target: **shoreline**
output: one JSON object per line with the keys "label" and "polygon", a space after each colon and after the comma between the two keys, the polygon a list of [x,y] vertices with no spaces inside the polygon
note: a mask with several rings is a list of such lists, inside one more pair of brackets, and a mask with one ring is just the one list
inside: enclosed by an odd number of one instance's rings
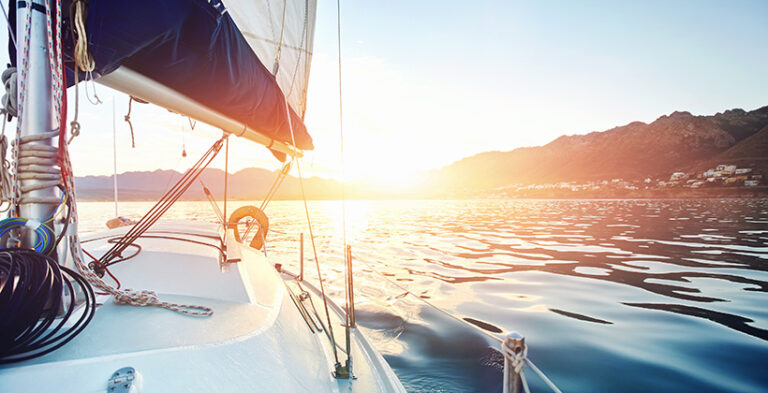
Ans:
{"label": "shoreline", "polygon": [[[693,194],[687,194],[683,195],[674,193],[649,195],[642,195],[638,194],[628,195],[539,195],[513,196],[460,196],[428,197],[405,196],[397,198],[346,198],[352,201],[402,201],[406,200],[423,201],[466,200],[511,200],[515,199],[524,200],[621,200],[644,199],[651,200],[660,199],[768,199],[768,192],[752,194],[725,194],[721,195]],[[114,203],[113,199],[91,198],[79,198],[79,202],[95,202]],[[228,202],[245,202],[260,201],[264,198],[229,198]],[[158,199],[118,199],[118,202],[156,202]],[[189,198],[190,199],[181,198],[178,202],[207,202],[207,199]],[[336,198],[308,198],[307,201],[336,201],[341,200]],[[273,199],[273,201],[298,202],[302,199]]]}

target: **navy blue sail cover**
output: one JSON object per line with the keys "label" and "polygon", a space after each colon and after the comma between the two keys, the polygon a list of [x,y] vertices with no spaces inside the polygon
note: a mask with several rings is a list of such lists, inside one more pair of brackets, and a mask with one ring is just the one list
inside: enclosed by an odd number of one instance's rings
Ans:
{"label": "navy blue sail cover", "polygon": [[[96,65],[95,75],[106,75],[123,65],[193,99],[203,105],[241,122],[273,139],[292,144],[284,96],[273,76],[263,63],[271,64],[274,59],[258,59],[220,1],[196,0],[89,0],[86,26],[88,43]],[[74,48],[71,37],[71,21],[66,11],[61,28],[68,85],[73,84]],[[296,146],[303,150],[313,150],[313,143],[300,116],[290,108]],[[70,1],[64,1],[64,9],[69,10]]]}

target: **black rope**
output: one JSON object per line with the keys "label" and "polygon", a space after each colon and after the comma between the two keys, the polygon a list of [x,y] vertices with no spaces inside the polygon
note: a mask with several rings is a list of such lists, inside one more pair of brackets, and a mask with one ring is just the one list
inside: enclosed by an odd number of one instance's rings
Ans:
{"label": "black rope", "polygon": [[122,238],[122,240],[117,243],[101,257],[100,262],[106,266],[112,264],[117,263],[114,258],[119,258],[122,252],[140,236],[150,228],[184,193],[218,154],[221,149],[226,136],[224,136],[213,144],[193,166],[189,168],[178,182],[168,191],[161,198]]}
{"label": "black rope", "polygon": [[[54,351],[67,343],[82,331],[92,319],[95,311],[95,296],[91,287],[83,277],[69,268],[59,265],[55,259],[28,249],[7,249],[0,252],[0,365],[32,359]],[[84,311],[75,321],[69,321],[77,314],[73,313],[77,306],[76,297],[75,283],[85,296]],[[64,310],[63,315],[59,315],[60,308]]]}
{"label": "black rope", "polygon": [[[119,258],[110,262],[110,264],[114,264],[128,260],[133,258],[139,255],[143,248],[135,242],[127,245],[136,249],[134,253],[127,256],[122,256]],[[101,278],[106,274],[106,266],[97,260],[93,260],[88,265],[91,270]],[[121,242],[121,237],[115,237],[106,241],[112,244],[116,244]]]}
{"label": "black rope", "polygon": [[[144,233],[155,234],[171,234],[193,236],[200,237],[213,240],[219,240],[221,236],[208,235],[199,233],[195,233],[174,231],[168,231],[160,230],[158,231],[147,231]],[[113,235],[106,236],[91,238],[86,239],[88,240],[81,240],[82,245],[83,244],[96,241],[105,240],[112,241],[112,239],[119,239],[120,236],[116,237]]]}
{"label": "black rope", "polygon": [[[145,239],[157,239],[172,240],[189,243],[201,245],[213,248],[217,250],[221,253],[225,252],[222,247],[218,245],[196,240],[178,237],[169,236],[149,235],[142,235],[138,238]],[[111,242],[120,238],[110,239],[110,243]],[[218,237],[214,240],[220,240]],[[133,245],[138,246],[137,243]],[[112,263],[117,263],[116,261]]]}
{"label": "black rope", "polygon": [[[72,202],[68,197],[66,202],[67,208],[67,216],[63,221],[63,225],[62,229],[60,233],[56,239],[55,243],[52,249],[56,250],[59,244],[63,238],[67,233],[69,227],[69,223],[71,219],[72,209]],[[62,185],[58,185],[62,193],[65,193],[66,191]]]}

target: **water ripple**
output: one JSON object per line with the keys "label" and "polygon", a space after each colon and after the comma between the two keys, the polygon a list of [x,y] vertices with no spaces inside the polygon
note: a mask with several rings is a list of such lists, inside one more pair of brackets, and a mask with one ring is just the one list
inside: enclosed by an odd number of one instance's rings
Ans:
{"label": "water ripple", "polygon": [[[347,201],[347,236],[353,249],[359,322],[398,373],[409,391],[486,392],[501,391],[500,359],[494,342],[461,322],[433,310],[381,277],[386,277],[475,327],[492,334],[516,329],[526,335],[530,355],[564,391],[768,392],[768,374],[762,370],[768,355],[768,199],[733,199],[729,200],[617,200],[365,201]],[[331,295],[343,300],[342,222],[338,202],[310,202],[322,265]],[[268,236],[269,258],[294,270],[298,268],[298,236],[307,232],[300,202],[272,202],[267,212],[274,232]],[[113,205],[83,202],[81,209],[85,230],[101,229]],[[168,214],[177,218],[214,219],[207,202],[179,202]],[[126,203],[122,214],[137,219],[150,204]],[[547,391],[540,381],[532,380],[534,391]]]}

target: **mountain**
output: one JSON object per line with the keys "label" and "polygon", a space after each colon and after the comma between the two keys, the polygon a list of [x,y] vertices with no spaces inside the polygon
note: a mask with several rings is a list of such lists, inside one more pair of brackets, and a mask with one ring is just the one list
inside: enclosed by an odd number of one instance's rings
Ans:
{"label": "mountain", "polygon": [[[150,172],[127,172],[118,175],[119,198],[126,200],[157,200],[181,178],[182,174],[172,170],[157,170]],[[230,175],[228,181],[228,193],[232,199],[262,199],[276,178],[278,173],[258,168],[247,168]],[[113,176],[87,176],[75,180],[78,196],[83,199],[113,199]],[[206,186],[216,198],[222,198],[224,187],[224,171],[208,168],[203,171],[197,181],[187,190],[182,199],[200,200],[205,198],[202,185]],[[338,199],[340,195],[340,187],[337,181],[313,177],[304,179],[305,191],[310,199]],[[275,199],[302,199],[298,179],[288,175],[275,195]]]}
{"label": "mountain", "polygon": [[[419,174],[418,185],[406,190],[381,187],[369,181],[358,181],[347,184],[346,197],[351,198],[436,198],[480,194],[485,191],[514,184],[538,184],[597,181],[621,178],[628,181],[649,178],[667,179],[671,173],[680,171],[699,172],[720,164],[734,164],[752,167],[756,173],[768,174],[768,106],[751,111],[734,109],[708,116],[695,116],[688,112],[675,112],[660,117],[650,124],[635,122],[608,130],[580,135],[562,136],[543,146],[520,148],[507,152],[492,151],[465,158],[443,168]],[[129,172],[118,175],[119,198],[134,200],[156,200],[182,176],[178,171],[158,170],[153,172]],[[229,196],[234,199],[262,199],[278,174],[264,169],[250,168],[229,175]],[[112,199],[113,178],[109,176],[89,176],[75,179],[79,195],[86,199]],[[310,199],[338,199],[341,195],[338,181],[319,178],[304,179],[306,195]],[[207,168],[199,178],[219,199],[223,194],[223,170]],[[302,199],[298,179],[288,175],[276,194],[274,199]],[[205,199],[199,181],[184,194],[184,199]]]}
{"label": "mountain", "polygon": [[746,138],[741,142],[730,148],[717,156],[716,160],[726,161],[735,160],[756,160],[763,161],[768,160],[768,126],[765,126],[758,132]]}
{"label": "mountain", "polygon": [[725,159],[729,161],[757,158],[752,164],[764,167],[766,163],[762,158],[767,156],[764,127],[768,126],[768,106],[748,112],[737,108],[710,116],[695,116],[687,112],[676,112],[660,117],[650,124],[635,122],[608,130],[581,135],[562,136],[544,146],[521,148],[505,152],[498,151],[483,153],[464,159],[441,169],[438,176],[443,187],[459,189],[487,189],[514,184],[538,184],[575,181],[592,181],[618,178],[633,180],[649,177],[666,178],[673,172],[692,168]]}

